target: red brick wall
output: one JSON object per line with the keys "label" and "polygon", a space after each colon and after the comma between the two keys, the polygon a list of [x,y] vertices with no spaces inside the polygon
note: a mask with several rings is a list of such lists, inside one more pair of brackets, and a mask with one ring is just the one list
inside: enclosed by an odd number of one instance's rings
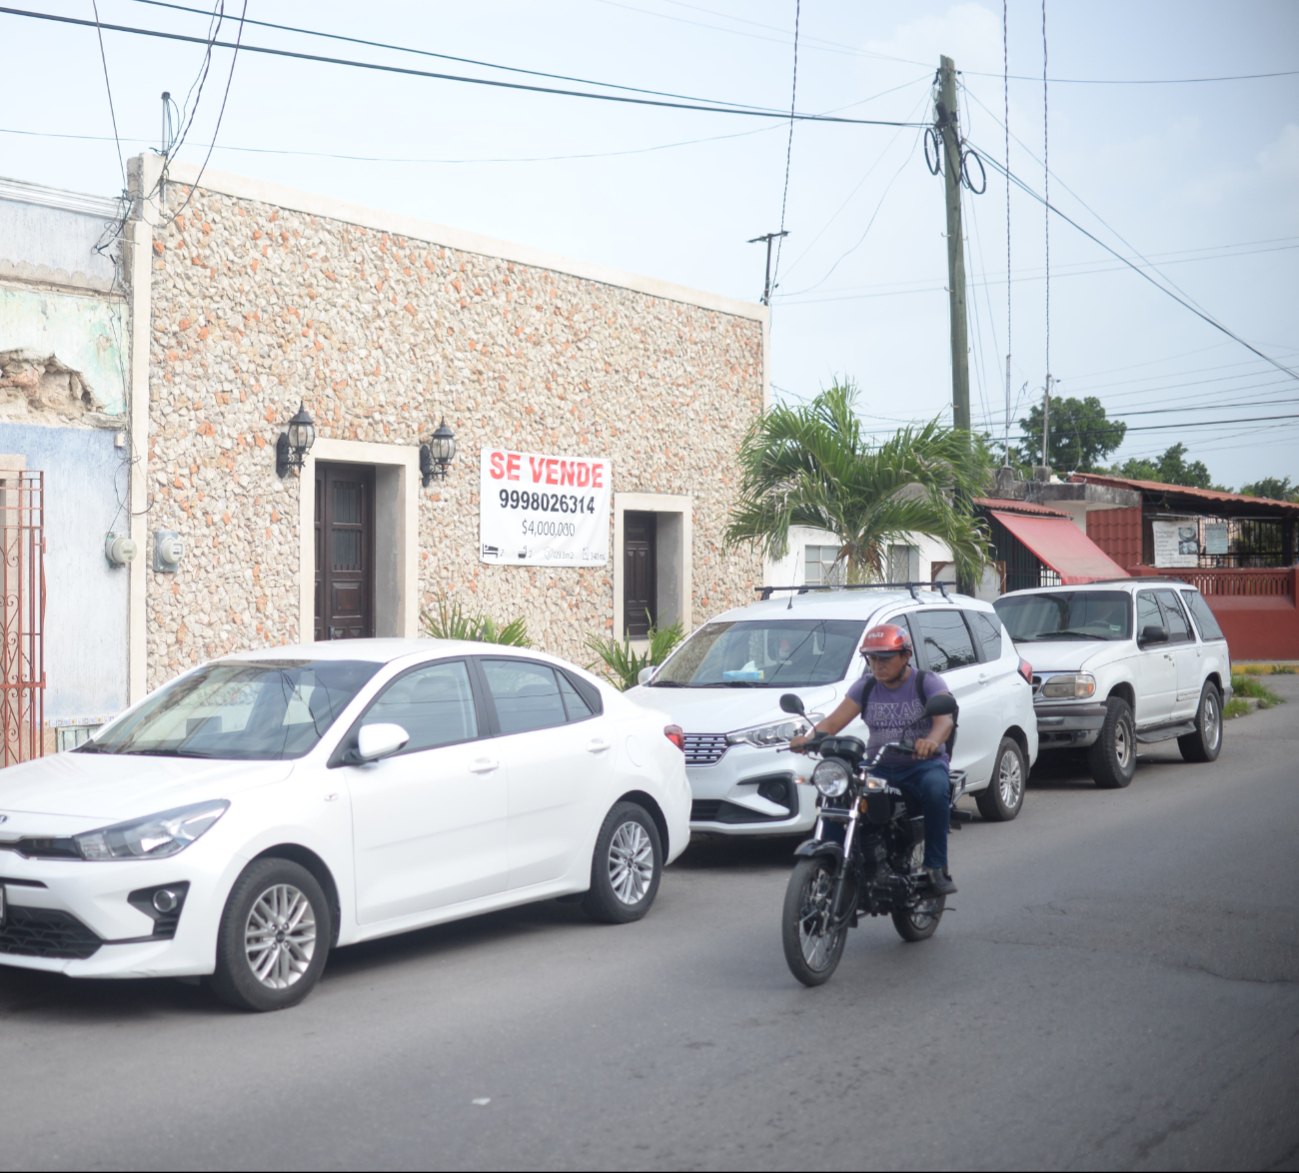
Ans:
{"label": "red brick wall", "polygon": [[1142,562],[1142,512],[1140,507],[1125,509],[1092,510],[1086,513],[1086,535],[1120,566],[1129,567]]}

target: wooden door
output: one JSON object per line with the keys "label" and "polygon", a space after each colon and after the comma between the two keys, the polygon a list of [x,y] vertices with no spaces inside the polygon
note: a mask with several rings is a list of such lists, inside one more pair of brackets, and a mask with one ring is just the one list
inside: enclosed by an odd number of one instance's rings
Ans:
{"label": "wooden door", "polygon": [[652,512],[628,512],[623,514],[624,536],[624,614],[625,632],[632,639],[646,639],[651,624],[649,616],[657,618],[656,514]]}
{"label": "wooden door", "polygon": [[315,470],[315,640],[374,637],[374,470],[372,466],[317,463]]}

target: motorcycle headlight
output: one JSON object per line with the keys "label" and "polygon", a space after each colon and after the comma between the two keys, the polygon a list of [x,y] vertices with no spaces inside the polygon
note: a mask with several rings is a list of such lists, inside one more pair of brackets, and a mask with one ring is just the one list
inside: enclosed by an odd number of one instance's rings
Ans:
{"label": "motorcycle headlight", "polygon": [[1085,698],[1093,696],[1096,690],[1095,678],[1089,673],[1070,673],[1053,676],[1043,684],[1041,691],[1042,697],[1055,698]]}
{"label": "motorcycle headlight", "polygon": [[842,762],[834,759],[827,759],[820,762],[813,771],[811,781],[822,795],[831,798],[839,797],[847,791],[851,773]]}
{"label": "motorcycle headlight", "polygon": [[728,733],[726,739],[728,745],[747,744],[759,748],[780,747],[788,744],[793,737],[808,733],[823,714],[813,713],[806,716]]}
{"label": "motorcycle headlight", "polygon": [[209,830],[230,806],[227,800],[216,800],[161,812],[142,818],[73,836],[73,841],[82,858],[90,861],[166,858],[179,853]]}

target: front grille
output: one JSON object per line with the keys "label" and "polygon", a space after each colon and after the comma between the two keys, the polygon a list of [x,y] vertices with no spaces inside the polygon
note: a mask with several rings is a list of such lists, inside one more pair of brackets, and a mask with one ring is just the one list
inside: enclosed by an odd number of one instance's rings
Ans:
{"label": "front grille", "polygon": [[4,922],[0,927],[0,953],[7,953],[48,958],[83,959],[91,957],[103,942],[93,931],[71,914],[61,910],[27,907],[8,904]]}
{"label": "front grille", "polygon": [[695,800],[692,804],[691,823],[707,822],[725,824],[747,824],[777,822],[786,820],[792,817],[792,812],[779,815],[765,815],[748,808],[723,800]]}
{"label": "front grille", "polygon": [[684,749],[686,764],[702,766],[715,764],[727,751],[728,746],[725,734],[697,734],[685,733],[684,738]]}

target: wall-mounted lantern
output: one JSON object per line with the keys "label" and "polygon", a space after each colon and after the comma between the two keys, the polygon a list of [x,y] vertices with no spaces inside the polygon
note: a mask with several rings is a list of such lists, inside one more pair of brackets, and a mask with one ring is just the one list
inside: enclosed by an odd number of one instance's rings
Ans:
{"label": "wall-mounted lantern", "polygon": [[306,454],[313,445],[315,437],[314,421],[306,411],[304,403],[300,403],[299,411],[290,419],[286,431],[279,435],[276,446],[276,470],[279,477],[284,478],[291,467],[301,468]]}
{"label": "wall-mounted lantern", "polygon": [[428,443],[420,444],[420,469],[423,487],[427,488],[435,476],[446,479],[448,468],[456,453],[456,442],[454,436],[443,418]]}

